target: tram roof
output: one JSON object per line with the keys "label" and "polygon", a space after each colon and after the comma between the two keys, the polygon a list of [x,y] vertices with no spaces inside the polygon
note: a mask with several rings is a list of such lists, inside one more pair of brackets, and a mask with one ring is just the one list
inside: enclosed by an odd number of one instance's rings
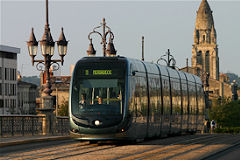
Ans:
{"label": "tram roof", "polygon": [[[161,71],[161,75],[166,76],[170,76],[170,77],[179,79],[179,76],[180,76],[181,79],[186,79],[187,77],[187,80],[195,83],[202,84],[200,77],[193,75],[192,74],[180,71],[178,71],[169,67],[161,65],[154,63],[143,61],[137,59],[129,58],[121,56],[111,57],[102,57],[98,56],[100,57],[84,57],[78,61],[96,61],[96,62],[100,60],[106,61],[113,60],[111,61],[116,61],[120,60],[127,61],[133,64],[134,64],[133,69],[139,72],[145,72],[145,68],[143,64],[144,63],[147,69],[147,72],[150,73],[154,74],[159,73],[158,66],[160,70]],[[178,74],[179,72],[179,75]]]}
{"label": "tram roof", "polygon": [[167,69],[168,69],[170,77],[172,78],[179,79],[180,78],[177,72],[179,71],[176,70],[168,67]]}

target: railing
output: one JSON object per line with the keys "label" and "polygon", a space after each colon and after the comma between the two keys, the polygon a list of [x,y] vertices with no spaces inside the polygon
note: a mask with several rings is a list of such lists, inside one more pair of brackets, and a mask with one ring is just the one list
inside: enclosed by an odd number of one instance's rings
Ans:
{"label": "railing", "polygon": [[[0,115],[0,136],[3,137],[19,136],[23,136],[28,135],[26,136],[35,135],[43,135],[43,120],[46,116],[30,115]],[[51,125],[56,127],[52,128],[52,132],[50,132],[54,135],[67,135],[69,130],[69,118],[67,117],[56,117],[56,120],[55,125],[54,126],[52,122]]]}
{"label": "railing", "polygon": [[56,125],[56,134],[67,135],[69,134],[69,117],[57,116]]}

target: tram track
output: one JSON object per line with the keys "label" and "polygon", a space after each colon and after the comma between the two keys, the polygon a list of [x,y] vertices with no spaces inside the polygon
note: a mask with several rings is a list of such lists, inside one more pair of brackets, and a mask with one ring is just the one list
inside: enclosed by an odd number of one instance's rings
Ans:
{"label": "tram track", "polygon": [[[185,143],[175,143],[162,147],[161,146],[157,149],[149,149],[139,154],[137,153],[119,158],[116,159],[125,159],[123,160],[135,159],[139,160],[154,159],[158,160],[161,159],[177,159],[175,160],[184,159],[200,159],[199,156],[199,152],[197,153],[198,149],[199,150],[204,154],[206,154],[206,152],[202,151],[201,149],[207,148],[211,147],[213,151],[214,150],[220,148],[225,144],[232,143],[239,139],[239,137],[229,138],[229,135],[220,135],[222,136],[216,135],[217,136],[209,137],[205,137],[204,139],[200,139],[196,138],[188,140],[188,141],[192,141],[193,140],[194,142],[183,144]],[[239,145],[238,141],[234,146]],[[209,158],[210,157],[205,157],[207,158],[202,158],[205,160]],[[218,153],[222,152],[222,149],[220,149]],[[211,148],[209,152],[210,156],[211,155]],[[207,150],[208,152],[208,148],[205,151]]]}
{"label": "tram track", "polygon": [[[216,137],[213,139],[207,139],[206,143],[200,142],[202,144],[199,144],[199,142],[195,143],[190,144],[192,145],[182,146],[183,147],[176,149],[180,151],[177,152],[175,149],[174,153],[172,152],[170,152],[171,156],[156,157],[152,156],[149,158],[154,159],[159,159],[160,157],[167,160],[172,159],[186,159],[186,157],[189,157],[194,155],[194,153],[198,152],[199,154],[199,150],[200,150],[207,147],[214,145],[225,144],[223,143],[229,142],[229,139],[225,139],[225,138],[227,138],[224,136],[220,137]],[[224,139],[223,141],[217,141],[222,138],[224,138]],[[183,149],[184,150],[179,150],[179,149]],[[195,154],[196,156],[197,158],[197,154]],[[198,157],[197,159],[199,159]],[[190,148],[187,148],[188,147]],[[188,155],[190,156],[187,156]]]}
{"label": "tram track", "polygon": [[200,158],[198,159],[201,160],[213,160],[218,158],[227,153],[232,151],[233,150],[237,148],[237,149],[240,148],[240,140],[235,143],[231,145],[218,150],[211,154],[206,154],[208,155],[203,156]]}
{"label": "tram track", "polygon": [[112,149],[117,147],[121,147],[122,145],[111,144],[105,143],[95,144],[91,144],[88,142],[81,142],[77,143],[77,141],[74,141],[74,144],[70,144],[63,147],[63,145],[58,146],[53,149],[54,148],[50,148],[44,147],[46,148],[40,148],[40,150],[39,152],[37,148],[29,150],[28,150],[25,152],[24,153],[20,152],[12,154],[5,154],[1,156],[0,155],[0,160],[4,159],[5,160],[26,159],[24,160],[41,159],[64,159],[73,157],[78,156],[84,155],[89,153],[93,153],[99,151],[107,150],[108,149]]}
{"label": "tram track", "polygon": [[[53,149],[49,147],[51,147],[53,146],[51,145],[48,147],[44,146],[45,147],[35,147],[32,149],[28,149],[26,150],[28,151],[23,154],[21,150],[14,153],[11,153],[3,154],[0,156],[0,160],[3,159],[5,160],[9,159],[13,159],[22,158],[26,159],[31,156],[35,156],[43,154],[45,154],[61,150],[68,150],[73,148],[75,149],[80,147],[89,146],[89,143],[87,142],[82,142],[78,143],[77,141],[73,141],[72,140],[73,144],[65,144],[59,145]],[[62,146],[65,145],[64,149],[62,149]],[[38,153],[32,153],[30,152],[35,152],[34,151]]]}
{"label": "tram track", "polygon": [[[184,148],[185,149],[189,147],[190,149],[188,150],[192,150],[191,149],[194,144],[201,144],[205,143],[210,140],[214,140],[220,138],[219,137],[214,137],[216,136],[212,137],[206,137],[198,139],[189,140],[184,142],[185,143],[180,143],[178,142],[170,146],[172,147],[170,149],[169,146],[167,146],[160,148],[162,150],[157,150],[157,152],[153,154],[149,155],[149,154],[140,158],[136,158],[139,160],[148,159],[153,159],[153,157],[159,155],[173,153],[171,154],[175,155],[176,150],[180,150]],[[175,156],[171,156],[169,157],[164,157],[164,159],[170,159]]]}
{"label": "tram track", "polygon": [[207,135],[203,137],[197,137],[199,136],[192,138],[188,138],[190,137],[184,138],[180,141],[176,142],[177,140],[178,139],[174,139],[173,142],[169,142],[168,139],[166,142],[171,144],[168,144],[164,143],[164,142],[155,147],[150,148],[146,150],[141,151],[134,153],[133,153],[126,155],[115,158],[114,159],[114,160],[127,159],[140,159],[147,158],[147,156],[140,156],[143,154],[157,154],[159,153],[159,149],[163,150],[167,150],[167,148],[175,147],[175,145],[179,145],[185,142],[185,143],[189,141],[197,140],[202,139],[207,139],[211,137],[214,137],[214,135]]}
{"label": "tram track", "polygon": [[[55,156],[55,160],[57,157],[59,158],[63,157],[58,155],[63,155],[69,153],[73,154],[74,155],[74,152],[78,152],[74,156],[78,155],[90,153],[97,151],[98,151],[104,148],[105,150],[123,146],[122,144],[113,145],[109,147],[108,148],[109,145],[106,146],[106,143],[100,144],[89,144],[89,142],[82,142],[74,141],[70,140],[69,142],[67,141],[62,141],[63,144],[57,144],[57,146],[55,147],[51,147],[55,145],[55,143],[53,144],[44,143],[40,144],[35,144],[36,145],[35,146],[29,149],[29,146],[28,147],[27,145],[25,150],[25,145],[21,146],[12,153],[14,151],[6,152],[6,153],[3,151],[0,157],[0,160],[2,159],[6,160],[13,159],[33,159],[44,158]],[[85,152],[80,153],[78,151],[80,150]],[[35,145],[31,144],[30,146]],[[177,138],[181,138],[183,137],[179,137]]]}
{"label": "tram track", "polygon": [[173,137],[158,139],[146,140],[140,143],[135,144],[117,143],[112,142],[110,143],[104,143],[90,144],[89,142],[77,141],[70,141],[65,143],[65,144],[60,141],[55,145],[57,146],[52,145],[46,146],[50,143],[45,143],[45,145],[37,148],[22,150],[14,152],[6,153],[0,155],[0,160],[15,160],[22,159],[26,160],[39,159],[43,160],[48,159],[77,159],[84,160],[88,159],[95,160],[132,160],[161,159],[194,159],[211,160],[218,156],[222,152],[226,152],[231,151],[232,148],[240,146],[240,136],[226,135],[208,134],[210,135],[189,135]]}

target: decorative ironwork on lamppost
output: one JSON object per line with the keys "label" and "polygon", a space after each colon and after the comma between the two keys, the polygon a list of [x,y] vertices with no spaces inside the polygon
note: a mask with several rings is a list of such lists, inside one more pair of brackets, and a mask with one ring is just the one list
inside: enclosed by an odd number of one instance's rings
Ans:
{"label": "decorative ironwork on lamppost", "polygon": [[[116,56],[116,51],[113,43],[114,35],[111,30],[110,27],[107,26],[105,20],[105,18],[103,18],[103,21],[100,26],[95,27],[92,32],[89,33],[88,38],[90,42],[89,47],[87,51],[88,56],[95,56],[96,54],[96,49],[95,51],[94,47],[92,43],[92,39],[91,36],[92,34],[96,34],[100,36],[102,40],[101,43],[103,46],[103,54],[104,58],[107,54],[107,56]],[[96,30],[99,28],[103,27],[101,28],[103,28],[103,32],[101,33]],[[107,37],[108,33],[109,35],[109,39],[108,44],[106,49],[107,39],[106,41]],[[107,31],[106,33],[106,29],[107,27]]]}
{"label": "decorative ironwork on lamppost", "polygon": [[[172,68],[175,69],[176,67],[176,61],[172,55],[170,54],[170,50],[169,48],[165,55],[163,55],[157,60],[157,64],[159,64],[159,60],[160,62],[161,60],[165,62],[166,62],[167,66]],[[164,58],[167,56],[167,59]]]}
{"label": "decorative ironwork on lamppost", "polygon": [[59,55],[62,59],[51,59],[54,54],[55,43],[52,37],[49,26],[48,19],[48,0],[46,0],[46,19],[45,30],[43,36],[41,41],[40,39],[40,46],[42,54],[44,58],[43,60],[35,60],[35,56],[37,55],[38,43],[35,37],[33,27],[30,37],[29,41],[27,43],[29,54],[32,58],[32,65],[34,66],[35,61],[37,64],[36,66],[37,70],[46,72],[45,73],[46,79],[46,83],[45,83],[43,92],[43,96],[51,96],[51,92],[52,92],[51,88],[50,77],[50,71],[49,71],[51,66],[53,67],[53,71],[58,70],[60,66],[59,66],[58,62],[62,62],[61,63],[62,66],[64,61],[64,56],[66,55],[67,51],[67,47],[68,43],[63,32],[63,28],[61,29],[61,33],[58,41],[56,41],[57,43]]}

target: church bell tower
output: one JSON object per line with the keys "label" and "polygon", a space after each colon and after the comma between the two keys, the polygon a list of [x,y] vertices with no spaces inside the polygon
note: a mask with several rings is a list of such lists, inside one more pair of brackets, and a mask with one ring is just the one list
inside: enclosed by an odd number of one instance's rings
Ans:
{"label": "church bell tower", "polygon": [[196,69],[196,75],[200,76],[201,74],[205,73],[209,73],[211,79],[219,80],[219,59],[218,54],[217,37],[216,30],[215,30],[212,12],[208,3],[207,0],[202,0],[199,8],[197,12],[197,15],[195,24],[194,37],[194,41],[192,51],[192,67]]}

